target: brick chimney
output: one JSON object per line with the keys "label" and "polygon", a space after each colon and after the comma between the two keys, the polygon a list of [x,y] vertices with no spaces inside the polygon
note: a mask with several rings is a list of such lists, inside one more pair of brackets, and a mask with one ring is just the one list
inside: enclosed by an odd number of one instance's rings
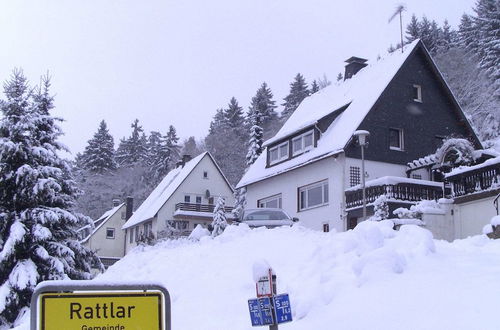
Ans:
{"label": "brick chimney", "polygon": [[129,196],[129,197],[126,198],[126,204],[125,217],[125,221],[126,221],[132,216],[133,210],[133,198]]}
{"label": "brick chimney", "polygon": [[349,79],[353,76],[363,68],[367,66],[366,61],[367,63],[367,60],[362,58],[352,56],[344,62],[348,63],[345,67],[345,69],[344,80]]}

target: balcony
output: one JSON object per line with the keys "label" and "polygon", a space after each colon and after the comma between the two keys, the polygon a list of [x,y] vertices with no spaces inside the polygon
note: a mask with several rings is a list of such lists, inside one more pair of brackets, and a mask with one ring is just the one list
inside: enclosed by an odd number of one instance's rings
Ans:
{"label": "balcony", "polygon": [[[392,177],[388,176],[366,182],[366,199],[367,203],[373,203],[379,196],[384,195],[392,202],[408,202],[415,203],[424,200],[436,200],[443,197],[443,183],[399,177]],[[346,203],[346,210],[358,208],[363,206],[362,190],[359,185],[345,191]]]}
{"label": "balcony", "polygon": [[[208,213],[211,215],[214,211],[215,205],[209,204],[187,203],[177,203],[175,206],[175,214],[181,214],[185,213],[187,214],[191,212]],[[225,213],[231,213],[233,209],[233,207],[225,207]]]}
{"label": "balcony", "polygon": [[500,189],[500,157],[496,157],[478,165],[456,169],[446,175],[446,181],[451,185],[452,197],[460,197],[471,194],[493,190]]}

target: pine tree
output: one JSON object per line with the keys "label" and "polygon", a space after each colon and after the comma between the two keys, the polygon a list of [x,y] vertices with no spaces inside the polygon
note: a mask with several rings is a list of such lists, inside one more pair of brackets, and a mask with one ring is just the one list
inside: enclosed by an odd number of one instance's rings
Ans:
{"label": "pine tree", "polygon": [[250,128],[253,124],[250,122],[252,112],[256,111],[260,113],[260,117],[261,121],[260,125],[262,127],[264,136],[269,137],[274,135],[278,129],[278,115],[275,110],[277,106],[276,107],[275,102],[273,99],[273,95],[270,89],[264,81],[261,86],[257,91],[255,96],[252,98],[250,106],[247,117],[249,122],[248,124]]}
{"label": "pine tree", "polygon": [[157,136],[156,131],[154,139],[155,143],[154,150],[155,154],[151,154],[149,176],[153,181],[158,182],[172,169],[179,158],[179,153],[180,147],[178,143],[179,138],[177,136],[175,127],[170,124],[167,134],[164,136]]}
{"label": "pine tree", "polygon": [[458,38],[459,44],[471,50],[475,50],[477,47],[477,32],[473,25],[473,21],[471,16],[463,13],[459,27],[458,34]]}
{"label": "pine tree", "polygon": [[219,197],[214,208],[213,216],[213,220],[211,224],[213,229],[212,232],[212,236],[214,237],[218,236],[223,233],[228,224],[227,223],[225,212],[225,202],[224,198],[220,197]]}
{"label": "pine tree", "polygon": [[235,200],[235,205],[232,212],[235,217],[239,218],[246,206],[246,187],[242,187],[240,188],[235,190],[233,195]]}
{"label": "pine tree", "polygon": [[310,94],[313,94],[319,91],[320,89],[318,84],[315,79],[312,83],[311,86]]}
{"label": "pine tree", "polygon": [[387,219],[389,216],[389,209],[387,201],[387,196],[385,195],[380,195],[374,202],[374,216],[371,217],[370,220],[379,221]]}
{"label": "pine tree", "polygon": [[421,37],[420,28],[420,24],[415,14],[413,14],[409,23],[406,28],[406,40],[409,44],[410,43],[417,39]]}
{"label": "pine tree", "polygon": [[337,78],[336,76],[336,81],[339,82],[343,80],[343,77],[342,73],[338,73]]}
{"label": "pine tree", "polygon": [[184,140],[181,152],[181,154],[185,155],[189,155],[193,157],[195,157],[203,152],[203,145],[199,145],[199,142],[197,142],[194,136],[190,136],[188,139]]}
{"label": "pine tree", "polygon": [[161,145],[163,141],[163,138],[160,132],[156,131],[151,131],[148,138],[147,147],[147,154],[148,152],[147,163],[149,166],[153,165],[156,161],[157,156],[160,152]]}
{"label": "pine tree", "polygon": [[58,153],[65,148],[57,141],[62,132],[57,123],[60,119],[52,117],[49,112],[53,107],[53,99],[49,93],[50,81],[48,77],[44,78],[38,92],[32,90],[22,72],[16,69],[10,80],[4,84],[4,93],[7,101],[0,102],[0,109],[3,115],[0,121],[0,326],[9,326],[28,308],[33,291],[37,283],[45,280],[68,279],[90,279],[90,263],[101,265],[97,256],[80,245],[75,228],[83,223],[91,223],[90,219],[71,211],[79,191],[76,187],[71,176],[69,162],[60,158]]}
{"label": "pine tree", "polygon": [[309,94],[308,88],[304,78],[299,72],[295,77],[294,80],[290,85],[290,92],[284,99],[285,102],[281,105],[285,106],[281,115],[282,120],[285,121],[290,117],[300,104]]}
{"label": "pine tree", "polygon": [[251,166],[263,151],[262,143],[263,145],[263,130],[261,126],[262,125],[261,114],[258,110],[253,110],[250,115],[250,137],[248,149],[248,152],[246,156],[246,162],[247,166]]}
{"label": "pine tree", "polygon": [[229,127],[235,129],[243,129],[244,125],[243,108],[239,106],[238,102],[235,97],[232,97],[229,102],[228,107],[224,112],[224,114],[225,120]]}
{"label": "pine tree", "polygon": [[109,132],[106,124],[104,120],[102,120],[97,131],[91,140],[89,140],[82,157],[82,164],[84,168],[94,173],[102,173],[115,170],[117,166],[114,157],[114,142],[113,138]]}
{"label": "pine tree", "polygon": [[[479,37],[477,50],[480,58],[480,66],[489,76],[496,85],[500,88],[500,4],[498,0],[478,0],[474,9],[477,16],[473,18],[474,25]],[[500,91],[496,94],[500,96]]]}
{"label": "pine tree", "polygon": [[135,119],[133,123],[131,124],[132,130],[131,136],[127,139],[121,139],[117,152],[115,157],[117,162],[122,166],[127,166],[134,165],[140,163],[145,162],[147,157],[147,138],[142,127],[139,124],[139,120]]}

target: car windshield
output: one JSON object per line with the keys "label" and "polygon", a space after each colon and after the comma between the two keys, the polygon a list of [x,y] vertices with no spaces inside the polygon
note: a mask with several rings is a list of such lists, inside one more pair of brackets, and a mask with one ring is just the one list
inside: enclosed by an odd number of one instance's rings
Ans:
{"label": "car windshield", "polygon": [[277,210],[250,210],[252,211],[247,211],[245,212],[243,217],[243,221],[248,220],[280,220],[289,219],[289,218],[283,211]]}

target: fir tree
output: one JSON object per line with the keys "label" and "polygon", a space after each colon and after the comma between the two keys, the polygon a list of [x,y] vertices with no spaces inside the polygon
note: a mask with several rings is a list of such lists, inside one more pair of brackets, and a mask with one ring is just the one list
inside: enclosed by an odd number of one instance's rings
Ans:
{"label": "fir tree", "polygon": [[239,218],[246,206],[246,187],[242,187],[240,188],[235,190],[233,195],[235,200],[235,205],[232,212],[235,217]]}
{"label": "fir tree", "polygon": [[151,155],[150,177],[155,181],[159,181],[172,169],[176,162],[179,158],[179,153],[180,147],[178,143],[179,138],[177,137],[176,130],[174,126],[170,125],[167,134],[163,137],[155,135],[154,139],[157,144],[155,146],[155,153]]}
{"label": "fir tree", "polygon": [[12,325],[16,318],[28,308],[33,291],[37,283],[45,280],[68,279],[90,279],[90,263],[101,265],[97,256],[80,245],[75,228],[84,223],[92,223],[89,218],[70,212],[79,193],[71,176],[69,162],[60,158],[58,153],[66,149],[57,141],[62,132],[56,122],[61,120],[50,116],[49,110],[53,108],[53,99],[49,93],[50,82],[48,77],[44,78],[43,85],[37,93],[32,90],[22,72],[16,70],[9,81],[4,84],[5,101],[1,102],[0,109],[3,115],[0,121],[0,326]]}
{"label": "fir tree", "polygon": [[[495,84],[500,88],[500,4],[498,0],[478,0],[474,9],[476,16],[473,20],[479,39],[477,48],[480,58],[480,66],[490,77]],[[500,95],[499,91],[496,95]]]}
{"label": "fir tree", "polygon": [[313,94],[319,91],[320,89],[318,83],[317,84],[316,80],[313,80],[312,84],[311,85],[311,89],[310,94]]}
{"label": "fir tree", "polygon": [[323,74],[323,77],[318,79],[318,85],[320,90],[325,88],[330,85],[331,85],[331,82],[326,75],[327,74]]}
{"label": "fir tree", "polygon": [[459,44],[469,49],[475,50],[477,47],[477,34],[475,29],[473,25],[473,21],[471,16],[463,13],[459,27],[458,34],[458,38]]}
{"label": "fir tree", "polygon": [[225,120],[229,127],[235,129],[243,129],[244,125],[243,108],[239,106],[238,102],[235,97],[232,97],[229,102],[228,107],[224,112],[224,114]]}
{"label": "fir tree", "polygon": [[336,76],[336,81],[339,82],[343,80],[343,77],[342,73],[338,73],[337,78]]}
{"label": "fir tree", "polygon": [[260,114],[260,118],[261,122],[259,125],[263,130],[263,134],[268,137],[274,135],[278,129],[278,115],[275,110],[276,108],[275,102],[273,99],[273,95],[270,89],[264,81],[261,86],[257,91],[256,94],[252,99],[247,118],[248,118],[250,128],[253,124],[249,121],[251,121],[251,115],[255,110]]}
{"label": "fir tree", "polygon": [[421,37],[420,29],[420,25],[417,18],[415,14],[413,14],[409,23],[406,28],[406,40],[409,44],[410,43],[417,39]]}
{"label": "fir tree", "polygon": [[213,216],[213,220],[211,224],[213,229],[212,232],[212,236],[214,237],[218,236],[223,233],[228,224],[227,223],[225,212],[225,202],[224,198],[220,197],[219,197],[214,208]]}
{"label": "fir tree", "polygon": [[387,196],[385,195],[380,195],[374,202],[374,216],[371,217],[370,220],[379,221],[387,219],[389,216],[389,209],[387,201]]}
{"label": "fir tree", "polygon": [[248,148],[248,152],[246,156],[246,161],[247,167],[254,163],[259,156],[263,150],[262,143],[263,145],[263,130],[261,126],[262,125],[261,114],[258,110],[253,110],[250,115],[250,139]]}
{"label": "fir tree", "polygon": [[116,161],[122,166],[128,166],[133,165],[144,162],[147,157],[147,138],[142,127],[139,124],[139,120],[135,119],[133,123],[131,124],[132,130],[131,136],[127,139],[121,139],[118,149],[116,153]]}
{"label": "fir tree", "polygon": [[97,131],[91,140],[89,140],[82,157],[82,164],[84,168],[94,173],[103,173],[107,171],[115,170],[117,165],[114,159],[114,143],[113,138],[109,132],[106,124],[104,120],[102,120]]}
{"label": "fir tree", "polygon": [[304,78],[299,72],[295,77],[294,80],[290,85],[290,92],[284,99],[285,102],[282,104],[284,107],[283,111],[281,114],[281,118],[284,120],[288,119],[298,107],[300,104],[309,94],[308,88]]}

